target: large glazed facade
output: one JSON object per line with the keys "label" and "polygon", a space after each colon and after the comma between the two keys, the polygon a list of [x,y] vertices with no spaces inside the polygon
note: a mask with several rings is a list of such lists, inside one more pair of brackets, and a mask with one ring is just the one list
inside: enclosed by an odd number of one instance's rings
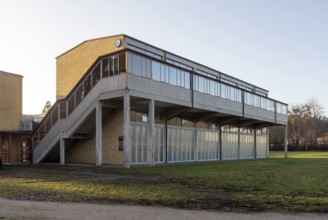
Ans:
{"label": "large glazed facade", "polygon": [[34,163],[47,162],[74,163],[88,163],[129,166],[140,165],[151,165],[169,163],[268,158],[268,126],[287,125],[287,104],[268,98],[268,91],[220,72],[145,43],[125,35],[114,36],[86,41],[57,57],[57,101],[43,120],[33,136],[34,153],[33,158]]}

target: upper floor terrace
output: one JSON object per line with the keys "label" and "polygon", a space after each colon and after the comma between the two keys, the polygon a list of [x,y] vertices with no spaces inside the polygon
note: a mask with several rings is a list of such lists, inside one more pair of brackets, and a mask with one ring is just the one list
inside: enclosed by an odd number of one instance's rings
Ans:
{"label": "upper floor terrace", "polygon": [[41,122],[33,137],[35,145],[50,131],[57,121],[69,118],[72,113],[85,99],[92,90],[99,90],[99,93],[93,91],[93,95],[96,99],[103,92],[123,91],[130,92],[131,96],[137,97],[146,94],[150,95],[160,102],[173,104],[186,107],[191,112],[197,110],[191,115],[196,117],[197,111],[207,115],[221,119],[231,118],[228,120],[221,120],[227,123],[232,121],[231,119],[248,122],[244,124],[261,123],[265,126],[281,124],[287,124],[287,104],[268,97],[268,91],[234,78],[227,75],[210,69],[177,56],[149,46],[143,46],[134,39],[127,38],[125,47],[118,51],[99,57],[91,66],[65,98],[56,102]]}

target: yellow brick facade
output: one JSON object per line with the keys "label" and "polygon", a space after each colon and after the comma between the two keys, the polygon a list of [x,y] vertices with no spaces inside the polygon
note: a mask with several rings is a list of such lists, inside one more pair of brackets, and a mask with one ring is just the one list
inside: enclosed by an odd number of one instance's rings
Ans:
{"label": "yellow brick facade", "polygon": [[[99,57],[122,49],[125,44],[123,35],[117,35],[117,36],[101,38],[87,41],[84,42],[56,58],[56,98],[57,100],[65,98],[67,95],[77,83],[86,72]],[[115,40],[120,39],[122,43],[120,47],[115,47]]]}
{"label": "yellow brick facade", "polygon": [[124,157],[123,159],[124,155],[123,151],[119,151],[119,137],[124,135],[123,134],[124,130],[123,129],[123,111],[122,110],[115,112],[112,114],[110,122],[106,124],[104,128],[103,129],[103,162],[104,164],[119,165],[123,165]]}
{"label": "yellow brick facade", "polygon": [[19,130],[19,127],[22,116],[22,76],[8,73],[0,71],[0,131],[3,130],[12,131]]}
{"label": "yellow brick facade", "polygon": [[[114,165],[123,165],[124,153],[123,151],[119,151],[119,137],[123,135],[123,112],[124,111],[120,110],[112,113],[110,121],[103,127],[102,135],[103,134],[102,140],[103,144],[103,164]],[[93,139],[82,141],[71,147],[67,155],[66,159],[66,163],[89,163],[94,164],[96,161],[96,148],[95,137],[91,138]]]}

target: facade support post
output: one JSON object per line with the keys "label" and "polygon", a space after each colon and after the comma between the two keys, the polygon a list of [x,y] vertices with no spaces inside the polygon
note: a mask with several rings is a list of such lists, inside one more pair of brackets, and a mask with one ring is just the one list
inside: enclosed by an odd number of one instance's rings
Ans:
{"label": "facade support post", "polygon": [[240,135],[241,130],[239,126],[238,128],[238,157],[237,155],[238,160],[241,159],[241,154],[240,156],[241,150],[241,133]]}
{"label": "facade support post", "polygon": [[148,136],[149,134],[148,141],[148,162],[149,166],[154,166],[154,161],[153,152],[155,127],[155,103],[154,99],[151,99],[149,103],[148,116],[148,123],[149,129]]}
{"label": "facade support post", "polygon": [[254,158],[257,159],[257,129],[255,129],[257,128],[253,129],[254,133]]}
{"label": "facade support post", "polygon": [[219,155],[218,159],[221,160],[222,160],[222,127],[219,123],[218,127],[219,125],[219,139],[218,143],[219,151]]}
{"label": "facade support post", "polygon": [[270,135],[269,127],[266,127],[266,144],[267,142],[266,147],[266,157],[269,158],[270,154],[269,148],[270,146],[270,137],[269,139]]}
{"label": "facade support post", "polygon": [[288,158],[288,125],[285,125],[285,129],[284,142],[284,154],[285,158]]}
{"label": "facade support post", "polygon": [[63,165],[65,164],[65,139],[61,137],[60,140],[60,164]]}
{"label": "facade support post", "polygon": [[129,91],[125,91],[124,94],[124,107],[123,111],[124,125],[124,138],[123,142],[124,148],[124,167],[126,168],[130,168],[131,155],[130,150],[131,146],[130,141],[130,96]]}
{"label": "facade support post", "polygon": [[103,105],[101,101],[98,101],[96,108],[96,166],[102,166],[102,105]]}

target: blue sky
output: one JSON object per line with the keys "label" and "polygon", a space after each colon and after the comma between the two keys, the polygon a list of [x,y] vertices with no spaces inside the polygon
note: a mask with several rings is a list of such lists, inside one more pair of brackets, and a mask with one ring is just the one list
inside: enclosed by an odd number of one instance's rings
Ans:
{"label": "blue sky", "polygon": [[324,0],[177,0],[156,1],[152,0],[128,0],[122,1],[98,0],[0,0],[0,70],[24,75],[23,96],[23,114],[40,113],[46,101],[50,100],[53,104],[55,100],[56,69],[55,58],[63,52],[88,39],[119,34],[123,33],[246,81],[269,90],[269,97],[291,104],[303,103],[311,98],[315,98],[328,110],[328,1]]}

